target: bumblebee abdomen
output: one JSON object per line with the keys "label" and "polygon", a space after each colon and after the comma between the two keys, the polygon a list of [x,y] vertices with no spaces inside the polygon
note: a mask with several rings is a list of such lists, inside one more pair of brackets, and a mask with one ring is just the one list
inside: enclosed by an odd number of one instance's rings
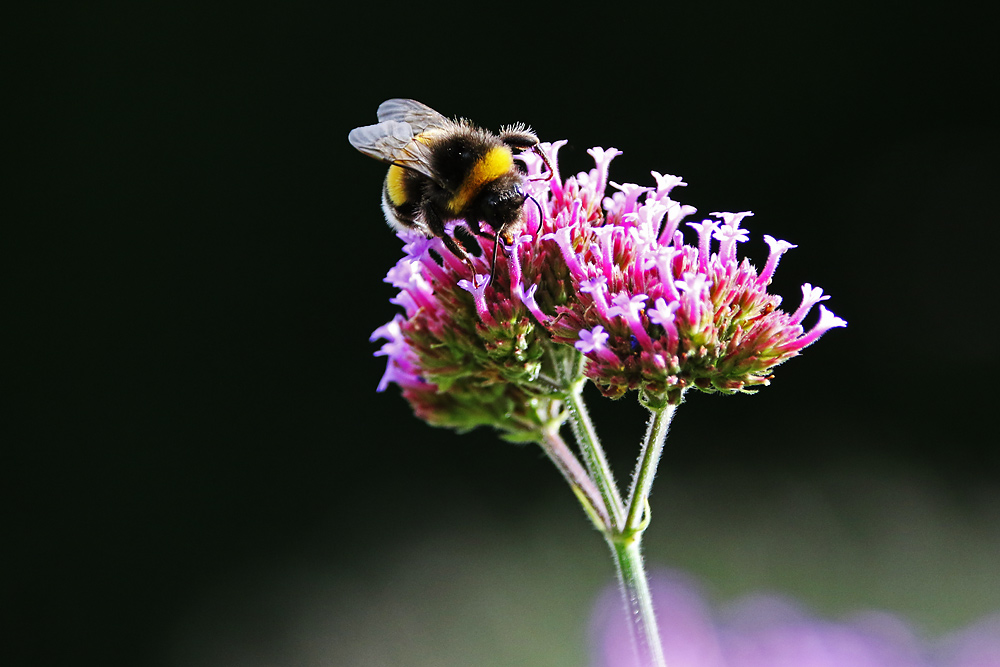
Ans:
{"label": "bumblebee abdomen", "polygon": [[382,197],[382,208],[388,224],[398,230],[405,229],[422,228],[418,220],[421,199],[420,190],[420,178],[408,170],[394,165],[390,167],[383,186]]}
{"label": "bumblebee abdomen", "polygon": [[410,192],[407,180],[407,171],[403,168],[395,165],[391,165],[386,176],[385,188],[389,201],[394,205],[401,206],[414,198]]}

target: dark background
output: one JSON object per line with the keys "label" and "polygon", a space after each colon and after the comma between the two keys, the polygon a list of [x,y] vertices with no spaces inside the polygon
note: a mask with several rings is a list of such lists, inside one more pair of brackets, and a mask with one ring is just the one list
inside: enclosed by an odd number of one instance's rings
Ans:
{"label": "dark background", "polygon": [[[885,3],[766,9],[754,3],[702,10],[507,5],[473,16],[468,5],[337,10],[329,3],[264,6],[147,6],[65,10],[14,26],[25,39],[12,48],[11,104],[24,114],[11,129],[5,279],[6,328],[14,334],[3,373],[8,390],[2,465],[7,559],[2,595],[20,664],[155,663],[163,629],[223,573],[295,548],[345,565],[365,560],[448,499],[473,498],[501,521],[563,484],[535,449],[500,443],[487,431],[459,437],[416,422],[395,389],[374,393],[384,365],[367,336],[396,312],[382,278],[401,252],[378,210],[383,166],[354,152],[345,139],[350,128],[374,122],[376,106],[388,97],[412,97],[490,128],[519,120],[530,123],[544,140],[569,139],[560,157],[564,174],[588,168],[591,145],[619,147],[612,180],[650,183],[649,170],[681,174],[690,185],[674,196],[704,212],[751,210],[749,254],[760,264],[766,256],[763,233],[799,244],[780,265],[773,288],[797,305],[801,282],[819,284],[833,297],[826,305],[850,323],[777,372],[774,384],[754,397],[693,396],[678,414],[664,465],[681,472],[716,468],[806,470],[835,464],[912,469],[933,475],[959,495],[1000,482],[1000,456],[991,409],[998,371],[996,274],[998,166],[997,46],[984,17]],[[644,417],[632,398],[595,408],[597,423],[627,423],[608,442],[619,471],[628,466]]]}

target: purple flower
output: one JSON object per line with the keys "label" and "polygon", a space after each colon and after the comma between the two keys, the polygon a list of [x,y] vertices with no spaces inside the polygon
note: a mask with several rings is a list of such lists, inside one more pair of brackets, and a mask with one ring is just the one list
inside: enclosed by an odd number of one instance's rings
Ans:
{"label": "purple flower", "polygon": [[944,667],[1000,667],[1000,613],[996,613],[981,620],[942,639],[936,643],[933,653],[936,659],[935,664]]}
{"label": "purple flower", "polygon": [[[766,595],[750,595],[715,611],[709,607],[695,582],[678,572],[660,571],[649,578],[667,665],[692,667],[1000,667],[1000,615],[994,615],[940,640],[931,641],[918,638],[903,620],[884,612],[864,612],[836,621],[816,617],[787,599]],[[609,587],[596,603],[591,625],[593,667],[638,667],[633,656],[622,602],[617,588]]]}
{"label": "purple flower", "polygon": [[592,331],[588,331],[584,330],[580,331],[580,340],[575,343],[575,347],[582,352],[587,353],[595,352],[603,348],[608,336],[604,331],[603,327],[599,325]]}
{"label": "purple flower", "polygon": [[[806,333],[801,321],[815,301],[809,297],[793,317],[778,309],[781,299],[766,291],[781,254],[794,246],[766,237],[772,249],[762,272],[737,256],[737,245],[748,239],[748,232],[739,226],[750,213],[716,213],[722,222],[709,219],[689,225],[697,232],[697,244],[687,245],[678,224],[694,209],[680,206],[668,196],[681,179],[654,174],[656,189],[623,184],[612,198],[597,191],[616,152],[593,151],[598,167],[588,174],[568,179],[558,200],[550,201],[553,230],[542,238],[560,251],[551,259],[569,275],[573,289],[565,290],[565,301],[556,307],[556,318],[542,323],[556,342],[578,341],[579,332],[600,325],[610,335],[605,348],[616,354],[591,355],[586,373],[607,395],[616,397],[633,388],[677,402],[684,389],[693,387],[707,391],[743,391],[768,382],[773,367],[798,353],[830,328],[847,324],[843,320],[823,314],[815,327]],[[609,308],[592,284],[596,278],[602,279],[608,294],[614,295]],[[603,200],[605,215],[577,204]],[[636,308],[644,298],[645,308]]]}
{"label": "purple flower", "polygon": [[[472,427],[488,415],[506,415],[493,426],[525,436],[562,409],[553,385],[559,350],[579,351],[587,357],[584,373],[610,398],[634,389],[656,403],[678,403],[687,389],[732,393],[768,384],[772,369],[844,322],[819,305],[819,319],[810,327],[804,324],[815,305],[827,298],[820,289],[805,284],[801,305],[791,314],[780,309],[781,298],[766,291],[781,255],[794,245],[765,236],[771,252],[760,272],[736,251],[747,240],[750,234],[740,226],[751,213],[712,213],[714,218],[688,224],[696,237],[686,241],[682,221],[695,210],[670,199],[674,189],[685,184],[679,177],[653,172],[654,186],[610,183],[617,191],[607,195],[609,167],[618,150],[593,148],[594,168],[563,180],[559,174],[558,153],[564,142],[544,145],[555,177],[529,179],[527,187],[534,202],[524,206],[524,235],[499,252],[495,274],[489,279],[494,248],[491,240],[476,236],[469,263],[453,256],[439,239],[402,232],[405,255],[385,278],[400,292],[392,301],[406,312],[392,327],[375,332],[390,342],[380,350],[389,364],[379,388],[396,381],[419,415],[432,423]],[[539,177],[544,168],[536,154],[522,154],[528,177]],[[510,401],[523,400],[531,407],[512,408]]]}

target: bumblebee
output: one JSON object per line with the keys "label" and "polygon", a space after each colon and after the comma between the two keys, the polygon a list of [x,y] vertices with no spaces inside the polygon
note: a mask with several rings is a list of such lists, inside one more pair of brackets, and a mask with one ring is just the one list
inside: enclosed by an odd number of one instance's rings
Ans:
{"label": "bumblebee", "polygon": [[[455,255],[473,267],[464,247],[454,238],[446,233],[445,222],[462,218],[471,233],[494,240],[492,271],[495,271],[497,252],[501,240],[510,245],[525,226],[523,207],[528,197],[525,187],[526,176],[514,165],[513,150],[533,150],[539,154],[548,169],[547,179],[552,177],[552,170],[535,134],[523,124],[503,127],[498,135],[477,127],[465,119],[451,120],[423,104],[411,99],[391,99],[382,103],[377,110],[378,124],[353,129],[348,140],[360,152],[390,165],[382,191],[382,206],[387,222],[396,229],[417,229],[429,237],[439,237]],[[482,229],[481,223],[489,224],[492,234]]]}

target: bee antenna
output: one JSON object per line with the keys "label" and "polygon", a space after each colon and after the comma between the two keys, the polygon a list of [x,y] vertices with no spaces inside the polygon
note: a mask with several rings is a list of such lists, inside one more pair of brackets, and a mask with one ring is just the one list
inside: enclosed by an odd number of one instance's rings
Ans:
{"label": "bee antenna", "polygon": [[531,199],[538,209],[539,213],[539,229],[541,226],[544,221],[544,213],[542,208],[539,202],[531,195],[527,195],[528,199]]}

